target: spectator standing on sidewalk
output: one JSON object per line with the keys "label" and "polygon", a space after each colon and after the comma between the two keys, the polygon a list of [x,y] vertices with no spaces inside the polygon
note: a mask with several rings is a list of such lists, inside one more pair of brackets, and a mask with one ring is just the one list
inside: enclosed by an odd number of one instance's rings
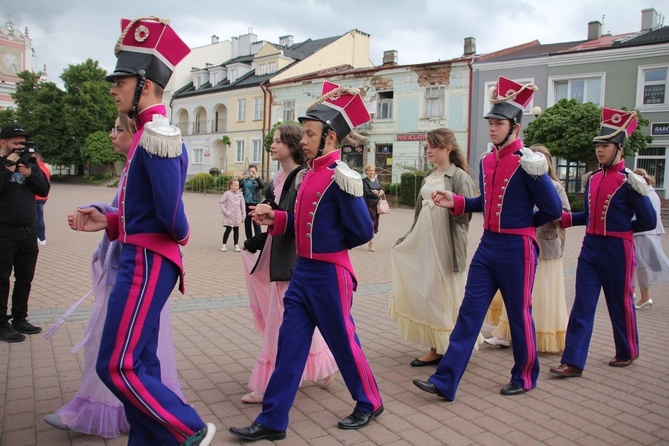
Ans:
{"label": "spectator standing on sidewalk", "polygon": [[243,195],[239,189],[239,182],[234,180],[230,180],[228,185],[229,189],[223,193],[219,200],[219,204],[222,216],[222,223],[225,229],[222,241],[221,251],[227,252],[227,241],[232,230],[233,234],[234,251],[241,252],[239,245],[239,228],[244,220],[246,210],[245,201]]}
{"label": "spectator standing on sidewalk", "polygon": [[662,236],[666,233],[661,218],[661,201],[653,186],[655,185],[655,178],[644,169],[639,168],[634,170],[634,173],[642,177],[648,185],[649,198],[657,215],[657,223],[655,229],[634,234],[637,259],[636,276],[639,285],[640,299],[635,304],[636,309],[652,308],[653,301],[650,297],[650,288],[654,285],[669,282],[669,260],[663,250],[662,243]]}
{"label": "spectator standing on sidewalk", "polygon": [[[44,218],[44,207],[48,199],[48,196],[43,196],[35,195],[37,218],[36,223],[37,229],[38,245],[46,245],[46,237],[45,233],[46,229]],[[50,171],[44,162],[41,153],[35,153],[35,158],[37,161],[38,166],[44,174],[49,183],[51,175]]]}
{"label": "spectator standing on sidewalk", "polygon": [[245,228],[245,235],[247,240],[251,239],[253,236],[261,233],[261,226],[249,215],[251,206],[255,206],[262,201],[262,192],[265,188],[265,184],[261,177],[258,176],[257,165],[250,164],[244,174],[239,179],[239,183],[244,199],[246,208],[245,211],[245,218],[244,222]]}
{"label": "spectator standing on sidewalk", "polygon": [[[0,129],[0,198],[0,340],[7,342],[20,342],[26,339],[24,334],[35,334],[41,332],[41,328],[28,323],[28,302],[38,256],[35,195],[47,196],[51,186],[37,165],[34,158],[23,153],[28,135],[19,124],[9,124]],[[10,286],[12,270],[14,274],[14,285],[11,296],[11,314],[8,314],[9,306]]]}
{"label": "spectator standing on sidewalk", "polygon": [[[382,186],[376,175],[375,165],[369,164],[364,167],[365,178],[363,176],[363,196],[367,205],[370,216],[374,224],[374,234],[378,234],[380,216],[377,209],[379,201],[385,194]],[[369,251],[375,251],[372,239],[367,246]]]}

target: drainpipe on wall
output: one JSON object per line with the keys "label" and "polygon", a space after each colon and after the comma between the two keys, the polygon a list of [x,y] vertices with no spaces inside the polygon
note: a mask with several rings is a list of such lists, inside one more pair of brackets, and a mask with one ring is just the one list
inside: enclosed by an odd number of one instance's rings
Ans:
{"label": "drainpipe on wall", "polygon": [[267,166],[267,170],[268,174],[266,179],[269,183],[269,158],[270,154],[265,151],[264,144],[265,138],[267,134],[271,129],[269,127],[269,123],[271,123],[272,95],[265,83],[260,82],[260,86],[263,91],[263,104],[270,104],[267,108],[267,113],[263,113],[262,134],[262,146],[263,154],[262,161],[263,165],[260,167],[264,170],[264,166]]}
{"label": "drainpipe on wall", "polygon": [[472,129],[473,118],[474,120],[473,111],[473,63],[475,60],[475,56],[472,56],[469,60],[468,64],[470,72],[469,73],[469,120],[467,138],[467,147],[468,147],[466,159],[468,165],[471,166],[471,154],[473,150],[471,146],[473,127]]}

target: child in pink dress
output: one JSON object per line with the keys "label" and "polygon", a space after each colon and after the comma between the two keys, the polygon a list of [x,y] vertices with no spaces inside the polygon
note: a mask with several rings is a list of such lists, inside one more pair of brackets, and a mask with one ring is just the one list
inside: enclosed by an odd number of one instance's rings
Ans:
{"label": "child in pink dress", "polygon": [[227,252],[227,241],[231,231],[233,231],[234,251],[240,253],[239,240],[239,227],[243,222],[245,215],[245,201],[239,187],[239,182],[235,180],[230,180],[229,184],[229,188],[220,198],[219,203],[222,215],[222,225],[226,228],[223,237],[221,251]]}

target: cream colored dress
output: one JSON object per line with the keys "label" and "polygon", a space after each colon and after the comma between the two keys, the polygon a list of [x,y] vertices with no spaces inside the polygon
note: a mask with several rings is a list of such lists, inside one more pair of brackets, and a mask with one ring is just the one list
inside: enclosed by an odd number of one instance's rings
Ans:
{"label": "cream colored dress", "polygon": [[[431,175],[426,178],[425,183],[421,190],[422,208],[413,229],[402,242],[395,246],[391,251],[392,273],[392,287],[388,315],[398,323],[398,337],[419,343],[429,348],[434,347],[439,355],[446,351],[464,294],[466,272],[453,272],[453,267],[448,210],[435,205],[431,199],[431,193],[444,187],[444,179],[440,176]],[[478,345],[483,339],[480,335]]]}

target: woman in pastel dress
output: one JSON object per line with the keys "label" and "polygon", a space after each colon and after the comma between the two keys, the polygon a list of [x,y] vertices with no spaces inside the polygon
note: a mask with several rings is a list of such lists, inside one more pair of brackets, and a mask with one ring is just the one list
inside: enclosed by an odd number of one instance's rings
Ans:
{"label": "woman in pastel dress", "polygon": [[[437,364],[448,346],[450,334],[454,326],[463,297],[466,278],[466,260],[467,234],[471,217],[469,213],[456,217],[446,209],[436,206],[431,199],[432,192],[445,188],[457,194],[472,197],[475,192],[475,186],[467,171],[467,166],[453,132],[445,127],[428,132],[427,137],[427,158],[436,167],[427,173],[422,183],[416,205],[414,221],[408,233],[397,241],[391,252],[392,270],[392,287],[388,315],[398,323],[398,337],[419,343],[430,349],[427,353],[411,362],[412,368]],[[480,336],[479,343],[484,340]]]}
{"label": "woman in pastel dress", "polygon": [[661,217],[661,201],[653,186],[655,185],[655,178],[647,173],[646,169],[635,169],[634,172],[642,177],[648,185],[649,197],[657,215],[657,224],[655,229],[634,234],[634,239],[636,250],[636,275],[641,297],[635,304],[636,309],[652,308],[653,301],[650,297],[650,288],[654,285],[669,282],[669,260],[662,249],[662,237],[665,232]]}
{"label": "woman in pastel dress", "polygon": [[[250,393],[242,397],[244,403],[261,403],[266,388],[275,366],[279,329],[283,319],[283,297],[288,286],[297,258],[294,234],[286,234],[276,237],[265,232],[245,241],[244,245],[243,260],[249,300],[254,319],[255,328],[264,336],[256,364],[249,380]],[[304,172],[306,158],[300,144],[302,133],[301,127],[291,124],[285,124],[277,127],[274,134],[271,152],[272,159],[280,164],[280,168],[266,192],[267,202],[274,208],[292,211],[294,209],[298,186]],[[317,329],[313,336],[311,349],[302,379],[320,382],[321,388],[326,388],[335,380],[338,368],[332,355],[320,333]],[[260,249],[258,256],[254,254]]]}

